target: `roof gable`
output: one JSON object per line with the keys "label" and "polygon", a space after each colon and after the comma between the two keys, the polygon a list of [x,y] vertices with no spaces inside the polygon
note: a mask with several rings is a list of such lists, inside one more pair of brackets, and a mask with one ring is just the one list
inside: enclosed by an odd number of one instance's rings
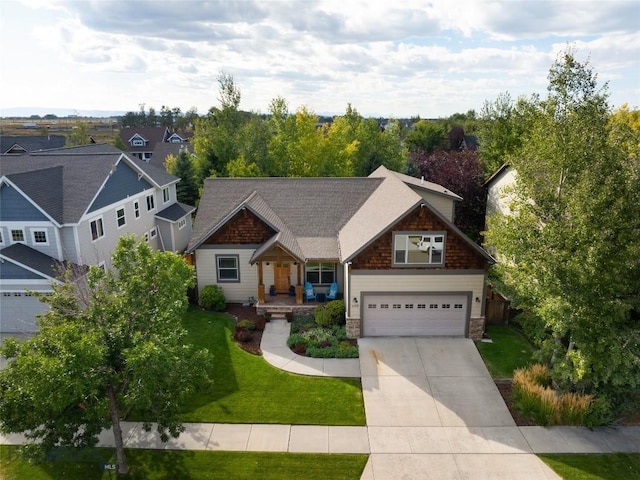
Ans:
{"label": "roof gable", "polygon": [[87,213],[93,212],[125,198],[142,192],[153,187],[147,180],[132,169],[126,162],[119,160],[110,171],[106,182],[95,199],[88,208]]}
{"label": "roof gable", "polygon": [[[23,194],[28,183],[35,183],[23,178],[16,181],[18,188],[21,188],[22,192],[18,190],[12,185],[10,185],[8,180],[0,183],[0,220],[5,221],[40,221],[49,219],[36,204],[38,203],[32,198],[25,197],[26,193]],[[32,189],[26,188],[27,192]]]}

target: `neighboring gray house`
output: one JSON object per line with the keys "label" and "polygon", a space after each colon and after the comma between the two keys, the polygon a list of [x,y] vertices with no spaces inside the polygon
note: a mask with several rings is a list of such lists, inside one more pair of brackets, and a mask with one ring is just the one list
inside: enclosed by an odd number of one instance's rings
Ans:
{"label": "neighboring gray house", "polygon": [[380,167],[367,178],[216,178],[206,179],[188,252],[193,253],[199,291],[210,283],[222,286],[228,302],[246,302],[255,297],[259,311],[281,308],[300,309],[305,307],[304,283],[312,284],[319,302],[331,284],[336,283],[339,294],[345,301],[349,337],[435,335],[481,337],[484,327],[484,295],[486,272],[494,259],[453,225],[454,204],[460,197],[441,186]]}
{"label": "neighboring gray house", "polygon": [[27,291],[49,292],[58,267],[63,262],[71,262],[79,266],[97,265],[111,268],[111,256],[121,235],[132,233],[147,240],[154,248],[182,252],[187,246],[192,227],[191,215],[195,208],[176,201],[176,184],[180,180],[161,169],[132,158],[110,145],[93,145],[58,149],[15,156],[0,156],[0,332],[27,332],[36,330],[35,315],[47,308]]}

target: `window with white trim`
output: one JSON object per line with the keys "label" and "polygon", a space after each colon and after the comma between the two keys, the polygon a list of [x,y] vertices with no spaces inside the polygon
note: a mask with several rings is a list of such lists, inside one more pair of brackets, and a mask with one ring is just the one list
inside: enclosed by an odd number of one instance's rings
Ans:
{"label": "window with white trim", "polygon": [[140,216],[140,212],[139,201],[134,201],[134,216],[137,220]]}
{"label": "window with white trim", "polygon": [[124,207],[117,210],[116,209],[117,224],[118,228],[119,228],[126,225],[125,208],[124,210]]}
{"label": "window with white trim", "polygon": [[306,264],[305,271],[306,281],[312,284],[325,284],[329,285],[335,281],[335,263],[318,263],[310,262]]}
{"label": "window with white trim", "polygon": [[147,211],[151,211],[151,210],[155,209],[155,198],[153,193],[151,194],[146,196],[146,199]]}
{"label": "window with white trim", "polygon": [[2,245],[4,243],[3,238],[2,230],[0,228],[0,245]]}
{"label": "window with white trim", "polygon": [[102,218],[98,218],[90,222],[91,236],[93,241],[95,241],[100,238],[104,236],[104,230]]}
{"label": "window with white trim", "polygon": [[33,240],[34,244],[46,245],[48,242],[47,237],[46,230],[33,230],[32,233]]}
{"label": "window with white trim", "polygon": [[216,260],[217,282],[240,282],[239,261],[239,255],[216,255]]}
{"label": "window with white trim", "polygon": [[150,230],[150,238],[155,238],[157,235],[157,229],[155,227]]}
{"label": "window with white trim", "polygon": [[20,229],[12,229],[11,232],[12,241],[15,242],[23,242],[25,241],[24,230]]}
{"label": "window with white trim", "polygon": [[165,187],[164,189],[163,187],[163,203],[168,203],[170,200],[170,191],[169,187]]}
{"label": "window with white trim", "polygon": [[131,143],[133,147],[137,147],[144,146],[145,144],[145,143],[142,139],[138,138],[134,138],[131,142]]}
{"label": "window with white trim", "polygon": [[395,266],[444,265],[444,255],[445,233],[413,232],[410,233],[394,233],[394,255],[393,260]]}
{"label": "window with white trim", "polygon": [[181,229],[185,227],[186,225],[186,217],[181,219],[178,222],[178,228]]}
{"label": "window with white trim", "polygon": [[149,240],[149,233],[147,232],[144,233],[144,238],[145,242],[147,242],[148,244]]}

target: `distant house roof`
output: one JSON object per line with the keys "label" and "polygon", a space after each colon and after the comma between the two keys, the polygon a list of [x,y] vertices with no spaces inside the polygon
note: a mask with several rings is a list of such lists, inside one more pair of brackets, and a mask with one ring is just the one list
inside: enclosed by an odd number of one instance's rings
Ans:
{"label": "distant house roof", "polygon": [[22,154],[26,152],[31,152],[59,148],[65,146],[65,137],[61,135],[33,136],[0,135],[0,154]]}
{"label": "distant house roof", "polygon": [[478,140],[476,136],[470,135],[465,135],[463,141],[463,145],[465,149],[473,151],[477,150],[478,146]]}
{"label": "distant house roof", "polygon": [[83,274],[87,272],[87,267],[81,267],[70,262],[62,262],[21,243],[17,243],[0,250],[0,256],[28,269],[51,279],[57,279],[66,268],[72,268],[75,274]]}
{"label": "distant house roof", "polygon": [[[120,133],[120,138],[130,152],[153,152],[157,144],[166,141],[170,134],[168,128],[164,127],[123,127]],[[144,140],[144,145],[140,146],[132,146],[131,141],[137,136]]]}
{"label": "distant house roof", "polygon": [[151,158],[149,162],[159,167],[163,167],[166,159],[169,155],[173,155],[177,157],[182,149],[186,149],[189,154],[193,154],[193,146],[188,143],[173,143],[164,142],[160,143],[157,143],[154,150]]}
{"label": "distant house roof", "polygon": [[98,194],[116,165],[125,162],[159,188],[178,181],[179,179],[163,170],[139,160],[130,158],[117,148],[102,143],[82,146],[29,153],[21,156],[5,155],[0,156],[0,175],[23,192],[44,212],[58,224],[77,223],[82,217]]}
{"label": "distant house roof", "polygon": [[504,163],[483,183],[482,187],[488,187],[504,172],[509,168],[509,164],[508,163]]}

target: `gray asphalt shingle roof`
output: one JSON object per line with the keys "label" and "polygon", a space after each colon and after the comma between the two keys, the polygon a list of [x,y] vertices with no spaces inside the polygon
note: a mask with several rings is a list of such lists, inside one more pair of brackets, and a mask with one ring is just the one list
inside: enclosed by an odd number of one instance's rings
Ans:
{"label": "gray asphalt shingle roof", "polygon": [[157,213],[156,217],[167,220],[173,222],[177,221],[194,211],[195,207],[185,204],[177,202]]}
{"label": "gray asphalt shingle roof", "polygon": [[[17,243],[0,250],[0,254],[10,260],[16,263],[27,267],[48,277],[56,279],[60,275],[65,267],[65,264],[52,257],[49,256],[21,243]],[[86,272],[86,267],[79,267],[75,264],[71,264],[72,268],[79,273]]]}
{"label": "gray asphalt shingle roof", "polygon": [[5,153],[13,148],[17,146],[28,152],[58,148],[65,146],[66,137],[59,135],[35,136],[11,135],[0,135],[0,153]]}
{"label": "gray asphalt shingle roof", "polygon": [[[290,233],[292,239],[301,238],[337,238],[338,231],[360,207],[383,180],[371,178],[215,178],[206,180],[195,223],[193,236],[188,249],[193,250],[219,227],[238,206],[246,202],[248,206],[282,233],[282,241],[288,242],[287,237]],[[290,248],[294,248],[293,243],[287,243]],[[258,196],[250,198],[253,193]]]}
{"label": "gray asphalt shingle roof", "polygon": [[179,180],[178,178],[167,173],[163,170],[136,159],[131,159],[118,149],[107,144],[94,144],[85,146],[57,149],[40,152],[35,152],[19,156],[5,155],[0,156],[0,175],[5,176],[28,196],[43,210],[57,222],[61,224],[78,222],[104,184],[113,166],[120,161],[127,161],[144,172],[151,182],[161,187]]}
{"label": "gray asphalt shingle roof", "polygon": [[425,182],[380,167],[370,177],[332,178],[215,178],[206,180],[188,250],[192,252],[243,208],[248,208],[278,232],[253,253],[252,262],[273,247],[278,244],[302,260],[333,260],[348,261],[403,217],[420,205],[429,209],[487,259],[492,260],[490,256],[461,232],[445,217],[426,202],[412,187],[419,186],[456,200],[461,198],[438,185]]}

